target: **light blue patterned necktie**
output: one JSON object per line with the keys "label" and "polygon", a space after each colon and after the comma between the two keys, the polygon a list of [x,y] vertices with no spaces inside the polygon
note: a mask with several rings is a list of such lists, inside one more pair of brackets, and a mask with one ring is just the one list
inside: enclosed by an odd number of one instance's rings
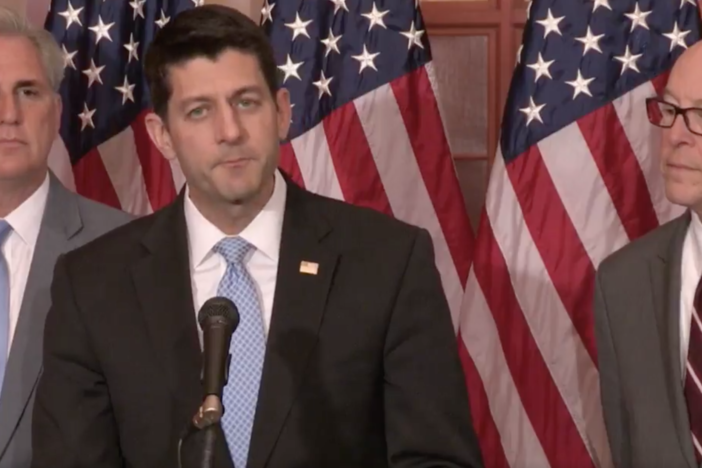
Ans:
{"label": "light blue patterned necktie", "polygon": [[230,348],[231,358],[228,382],[223,392],[223,403],[225,410],[221,423],[236,468],[245,468],[247,460],[265,353],[265,334],[261,309],[255,284],[243,263],[246,254],[254,247],[245,240],[239,237],[222,239],[212,250],[223,256],[227,263],[226,271],[219,285],[217,295],[229,298],[237,306],[240,316],[240,322],[232,337]]}
{"label": "light blue patterned necktie", "polygon": [[[10,322],[9,318],[10,306],[10,287],[9,268],[3,253],[0,249],[0,392],[1,394],[8,357],[8,350]],[[5,220],[0,220],[0,247],[2,246],[5,239],[11,231],[9,224]]]}

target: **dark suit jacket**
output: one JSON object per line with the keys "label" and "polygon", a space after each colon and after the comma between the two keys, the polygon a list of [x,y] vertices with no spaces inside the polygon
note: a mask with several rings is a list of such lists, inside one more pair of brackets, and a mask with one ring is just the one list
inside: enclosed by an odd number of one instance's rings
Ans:
{"label": "dark suit jacket", "polygon": [[696,468],[683,388],[679,326],[680,318],[681,267],[682,249],[690,218],[689,212],[628,245],[603,261],[597,272],[595,291],[595,319],[602,401],[607,432],[616,468]]}
{"label": "dark suit jacket", "polygon": [[126,213],[89,200],[66,189],[54,175],[50,174],[49,192],[38,236],[10,353],[0,401],[0,468],[29,468],[31,460],[31,427],[36,385],[42,368],[42,342],[45,318],[50,306],[50,287],[56,259],[61,254],[87,242],[134,218]]}
{"label": "dark suit jacket", "polygon": [[[431,241],[427,232],[373,212],[314,195],[289,183],[274,304],[248,466],[253,468],[332,467],[479,467],[483,464],[474,432],[451,319],[435,264]],[[47,319],[45,342],[45,370],[38,386],[34,423],[34,468],[176,468],[176,445],[181,432],[202,402],[200,348],[189,273],[187,234],[181,194],[177,202],[156,214],[136,221],[58,260],[52,292],[54,303]],[[224,440],[219,437],[217,467],[232,466]],[[319,263],[318,275],[299,273],[301,260]]]}

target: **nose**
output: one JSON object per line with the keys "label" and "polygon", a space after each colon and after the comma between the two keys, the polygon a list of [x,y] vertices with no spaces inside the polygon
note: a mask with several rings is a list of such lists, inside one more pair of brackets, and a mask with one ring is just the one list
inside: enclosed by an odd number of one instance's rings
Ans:
{"label": "nose", "polygon": [[690,144],[694,143],[694,135],[689,131],[682,115],[677,115],[672,126],[663,133],[663,137],[668,140],[668,142],[674,146],[687,143]]}
{"label": "nose", "polygon": [[217,123],[217,130],[218,142],[222,143],[233,144],[239,141],[242,137],[244,133],[242,123],[240,117],[234,108],[229,105],[221,106],[221,110],[218,114]]}
{"label": "nose", "polygon": [[17,124],[20,119],[20,111],[19,104],[14,94],[10,93],[0,92],[0,124]]}

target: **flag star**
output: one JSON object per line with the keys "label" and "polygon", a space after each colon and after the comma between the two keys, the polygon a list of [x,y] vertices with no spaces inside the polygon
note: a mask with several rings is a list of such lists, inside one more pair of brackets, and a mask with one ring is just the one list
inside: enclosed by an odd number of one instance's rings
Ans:
{"label": "flag star", "polygon": [[595,35],[593,34],[589,25],[585,36],[576,38],[575,39],[580,42],[584,44],[583,56],[586,55],[589,50],[595,50],[602,53],[599,45],[599,41],[605,34]]}
{"label": "flag star", "polygon": [[630,31],[633,31],[637,26],[641,26],[642,28],[649,29],[647,22],[646,17],[652,13],[652,10],[647,11],[645,12],[641,11],[638,3],[636,3],[634,13],[625,13],[625,16],[632,20],[631,28]]}
{"label": "flag star", "polygon": [[127,100],[134,102],[133,92],[135,85],[128,82],[127,76],[125,76],[123,85],[114,88],[123,95],[122,102],[123,105],[126,104]]}
{"label": "flag star", "polygon": [[536,83],[541,76],[546,76],[552,79],[552,77],[550,73],[549,68],[554,62],[554,60],[548,61],[548,62],[543,60],[541,53],[539,53],[538,58],[536,62],[531,64],[528,64],[527,67],[535,70],[536,73],[535,80]]}
{"label": "flag star", "polygon": [[76,69],[76,67],[73,61],[74,56],[76,55],[78,51],[68,52],[64,44],[62,47],[63,56],[64,64],[64,69],[69,66],[74,69]]}
{"label": "flag star", "polygon": [[290,122],[292,125],[293,121],[293,113],[292,109],[293,110],[295,106],[294,102],[290,107],[291,107],[291,117]]}
{"label": "flag star", "polygon": [[66,29],[67,31],[73,23],[77,23],[81,27],[83,26],[80,19],[79,14],[85,8],[83,7],[78,8],[77,10],[73,8],[72,4],[69,1],[68,8],[64,11],[59,13],[59,15],[65,18],[67,22]]}
{"label": "flag star", "polygon": [[263,18],[261,24],[265,24],[267,20],[268,21],[273,21],[272,14],[272,12],[276,5],[275,3],[271,4],[266,0],[265,1],[264,5],[261,11],[262,17]]}
{"label": "flag star", "polygon": [[680,8],[682,9],[685,5],[687,3],[691,4],[694,6],[696,6],[697,5],[696,0],[681,0]]}
{"label": "flag star", "polygon": [[584,79],[581,74],[580,70],[578,70],[576,79],[572,81],[567,81],[565,82],[574,88],[573,100],[581,93],[586,94],[591,97],[593,97],[589,89],[589,84],[595,79],[593,78]]}
{"label": "flag star", "polygon": [[609,0],[595,0],[593,8],[593,12],[595,12],[599,7],[603,7],[608,9],[611,11],[612,9],[609,3]]}
{"label": "flag star", "polygon": [[523,44],[520,44],[519,48],[517,52],[517,64],[521,63],[521,57],[523,49]]}
{"label": "flag star", "polygon": [[537,120],[543,124],[543,121],[540,115],[540,112],[545,105],[546,104],[542,104],[537,106],[534,102],[533,98],[530,98],[530,103],[528,107],[518,109],[527,116],[527,127],[533,120]]}
{"label": "flag star", "polygon": [[370,20],[369,31],[376,25],[382,26],[383,28],[387,29],[387,26],[385,25],[383,17],[388,14],[390,10],[380,11],[378,10],[375,1],[372,7],[372,12],[368,13],[361,14]]}
{"label": "flag star", "polygon": [[527,3],[526,10],[526,19],[529,20],[532,6],[533,4],[533,0],[529,0]]}
{"label": "flag star", "polygon": [[331,92],[329,88],[329,85],[333,79],[333,77],[326,78],[322,69],[321,73],[321,77],[319,81],[312,82],[318,88],[319,92],[319,97],[320,101],[324,94],[328,94],[331,98]]}
{"label": "flag star", "polygon": [[192,0],[194,7],[199,7],[204,5],[204,0]]}
{"label": "flag star", "polygon": [[614,59],[622,63],[622,69],[620,74],[624,75],[623,74],[627,69],[631,69],[639,73],[641,73],[637,66],[636,62],[643,54],[631,54],[628,44],[626,47],[625,54],[621,56],[615,56]]}
{"label": "flag star", "polygon": [[129,3],[129,4],[133,9],[134,10],[133,19],[136,20],[137,16],[141,16],[141,18],[145,18],[143,9],[146,2],[146,0],[134,0]]}
{"label": "flag star", "polygon": [[552,32],[562,35],[558,25],[565,17],[565,16],[554,18],[552,14],[550,7],[547,13],[547,17],[543,20],[535,21],[545,27],[544,34],[544,39]]}
{"label": "flag star", "polygon": [[325,57],[330,54],[332,50],[340,54],[340,51],[338,47],[338,42],[343,35],[334,36],[333,32],[330,28],[328,37],[320,41],[325,45],[326,49],[325,53]]}
{"label": "flag star", "polygon": [[291,59],[290,54],[288,54],[286,63],[277,67],[282,70],[285,74],[283,81],[284,84],[288,78],[293,77],[297,78],[298,80],[302,80],[298,73],[298,68],[303,65],[304,62],[293,63]]}
{"label": "flag star", "polygon": [[378,71],[373,61],[380,53],[374,53],[372,54],[368,52],[365,44],[363,48],[363,54],[353,56],[351,57],[360,62],[359,74],[363,72],[364,69],[369,67],[377,71]]}
{"label": "flag star", "polygon": [[405,32],[399,33],[407,38],[408,38],[408,51],[414,45],[418,46],[423,49],[422,39],[421,38],[425,31],[423,30],[416,30],[415,25],[413,20],[411,24],[410,30]]}
{"label": "flag star", "polygon": [[83,70],[83,73],[88,76],[89,81],[88,87],[89,89],[96,80],[99,84],[103,84],[101,79],[100,74],[106,66],[97,67],[95,64],[93,59],[91,59],[91,63],[88,69]]}
{"label": "flag star", "polygon": [[81,121],[81,131],[85,130],[86,126],[90,126],[91,128],[95,128],[92,118],[97,109],[89,110],[88,106],[84,102],[84,110],[78,115]]}
{"label": "flag star", "polygon": [[109,34],[109,30],[115,23],[113,22],[106,25],[103,21],[100,15],[99,16],[98,24],[94,26],[88,28],[96,34],[96,46],[102,38],[107,38],[111,42],[113,42]]}
{"label": "flag star", "polygon": [[686,43],[685,38],[691,31],[681,31],[678,26],[678,23],[676,22],[672,31],[669,33],[662,34],[666,37],[671,40],[670,51],[672,51],[676,46],[680,46],[686,49],[688,47]]}
{"label": "flag star", "polygon": [[158,28],[162,28],[170,21],[170,17],[165,16],[165,13],[163,9],[161,11],[161,15],[160,19],[155,21],[155,23],[160,27]]}
{"label": "flag star", "polygon": [[130,36],[130,42],[126,44],[123,45],[125,49],[129,52],[128,59],[128,63],[130,63],[132,58],[133,58],[137,61],[139,60],[138,55],[138,51],[137,49],[139,45],[139,42],[134,42],[133,33],[131,33]]}
{"label": "flag star", "polygon": [[298,13],[296,13],[296,18],[294,22],[290,23],[285,23],[285,26],[293,30],[293,40],[300,35],[303,35],[309,38],[310,37],[307,31],[307,26],[313,22],[313,20],[302,21]]}
{"label": "flag star", "polygon": [[336,14],[340,9],[344,9],[345,11],[349,12],[349,10],[346,4],[346,0],[331,0],[331,1],[335,6],[334,10],[334,14]]}

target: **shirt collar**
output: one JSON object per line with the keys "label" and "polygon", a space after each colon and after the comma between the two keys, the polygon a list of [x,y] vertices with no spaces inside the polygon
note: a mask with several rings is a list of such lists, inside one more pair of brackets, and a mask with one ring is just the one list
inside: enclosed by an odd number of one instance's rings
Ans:
{"label": "shirt collar", "polygon": [[[286,200],[286,182],[280,173],[276,170],[273,194],[263,208],[246,228],[239,235],[272,260],[277,261],[279,257],[280,244]],[[203,216],[190,199],[188,188],[186,187],[184,206],[188,234],[191,266],[196,268],[209,257],[214,246],[227,235]]]}
{"label": "shirt collar", "polygon": [[49,173],[36,191],[19,206],[4,218],[12,229],[27,246],[34,247],[38,237],[45,208],[49,192]]}

